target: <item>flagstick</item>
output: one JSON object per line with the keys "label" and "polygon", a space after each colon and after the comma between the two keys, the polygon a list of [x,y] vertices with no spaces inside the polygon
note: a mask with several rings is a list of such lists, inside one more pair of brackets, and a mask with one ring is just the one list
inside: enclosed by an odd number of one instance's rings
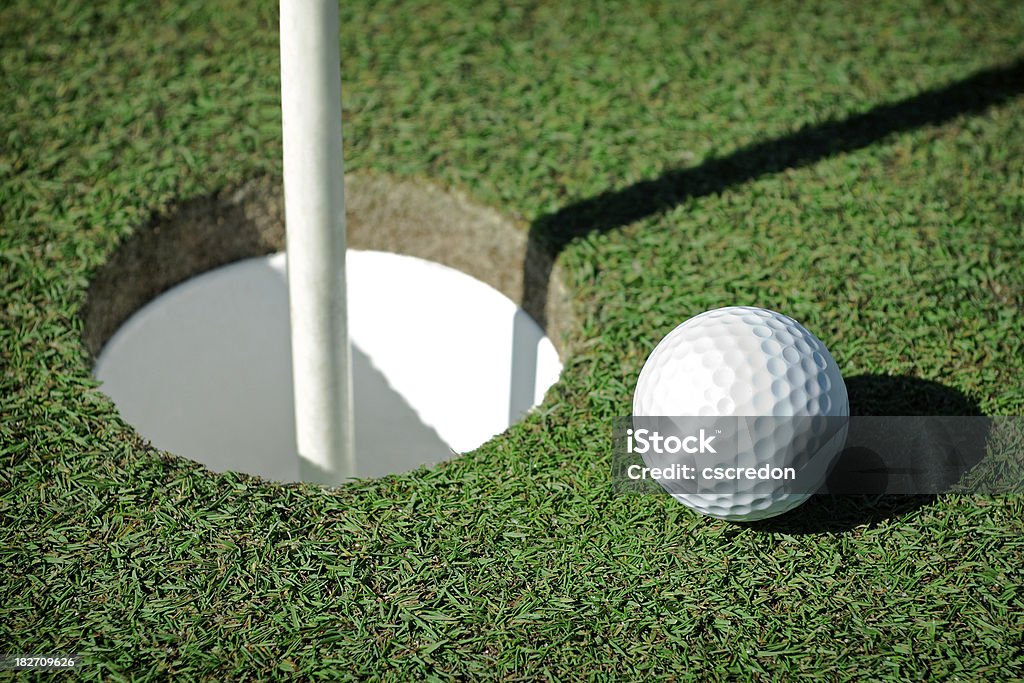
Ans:
{"label": "flagstick", "polygon": [[285,206],[296,434],[301,480],[335,484],[355,475],[352,408],[351,356],[347,327],[345,263],[346,248],[341,117],[341,98],[338,0],[281,0],[280,27]]}

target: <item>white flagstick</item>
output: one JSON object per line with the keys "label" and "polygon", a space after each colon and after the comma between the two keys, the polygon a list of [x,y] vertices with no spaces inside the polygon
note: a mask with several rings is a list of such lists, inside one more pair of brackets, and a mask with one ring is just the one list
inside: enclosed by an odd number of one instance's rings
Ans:
{"label": "white flagstick", "polygon": [[281,0],[280,27],[285,203],[292,354],[297,442],[302,480],[336,484],[355,474],[352,408],[351,354],[348,337],[345,268],[346,242],[343,174],[338,0]]}

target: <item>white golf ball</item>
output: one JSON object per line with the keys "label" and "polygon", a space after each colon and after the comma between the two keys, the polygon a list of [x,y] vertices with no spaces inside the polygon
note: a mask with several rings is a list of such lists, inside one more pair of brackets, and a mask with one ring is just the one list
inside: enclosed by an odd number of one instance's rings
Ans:
{"label": "white golf ball", "polygon": [[[830,432],[818,417],[846,418],[849,414],[847,391],[837,364],[823,343],[795,320],[778,312],[754,307],[733,306],[711,310],[687,320],[670,332],[650,354],[638,377],[633,404],[634,426],[642,416],[742,417],[735,430],[747,432],[735,439],[736,449],[727,456],[732,462],[723,463],[719,454],[713,464],[730,464],[740,467],[795,467],[803,478],[798,486],[771,480],[743,479],[719,482],[695,492],[681,492],[678,483],[659,481],[678,501],[706,515],[732,521],[751,521],[779,515],[806,501],[842,449],[846,436],[846,419],[829,422]],[[644,455],[648,466],[663,465],[666,461]],[[702,454],[695,454],[692,462],[709,464]]]}

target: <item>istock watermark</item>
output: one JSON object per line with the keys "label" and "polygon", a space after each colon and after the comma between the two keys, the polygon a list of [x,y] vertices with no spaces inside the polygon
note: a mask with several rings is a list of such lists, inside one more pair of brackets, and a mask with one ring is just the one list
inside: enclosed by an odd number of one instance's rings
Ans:
{"label": "istock watermark", "polygon": [[715,439],[714,435],[708,436],[703,428],[698,435],[680,436],[673,434],[664,436],[658,432],[643,428],[635,430],[629,427],[626,431],[627,439],[627,449],[632,453],[644,454],[651,451],[661,453],[716,453],[711,442]]}
{"label": "istock watermark", "polygon": [[612,478],[616,492],[624,494],[668,493],[676,494],[757,492],[760,487],[800,494],[901,494],[912,495],[950,493],[1003,494],[1024,493],[1024,416],[856,416],[852,417],[788,416],[784,417],[754,416],[708,417],[700,416],[632,416],[615,420]]}
{"label": "istock watermark", "polygon": [[705,479],[718,481],[729,480],[758,480],[771,481],[796,479],[796,469],[792,467],[770,467],[766,465],[757,468],[751,467],[744,468],[734,467],[706,467],[700,470],[692,466],[675,464],[663,468],[642,466],[634,463],[627,467],[627,476],[631,479],[645,479],[664,480],[679,479],[694,480],[701,476]]}

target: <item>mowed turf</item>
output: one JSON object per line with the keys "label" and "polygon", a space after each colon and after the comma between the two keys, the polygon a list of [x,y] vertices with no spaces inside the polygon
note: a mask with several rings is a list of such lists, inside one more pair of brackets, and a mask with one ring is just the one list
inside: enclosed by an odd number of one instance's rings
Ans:
{"label": "mowed turf", "polygon": [[655,343],[679,322],[705,309],[734,303],[769,307],[797,318],[826,342],[847,378],[855,413],[1021,414],[1024,409],[1024,5],[1018,2],[640,2],[460,3],[348,1],[341,4],[347,169],[453,187],[529,226],[536,243],[559,255],[577,310],[563,377],[534,415],[476,451],[446,465],[331,490],[214,472],[146,445],[92,380],[79,317],[91,276],[138,227],[175,204],[281,170],[276,4],[244,2],[13,2],[0,8],[0,561],[0,654],[83,653],[83,677],[108,680],[337,678],[424,679],[921,679],[994,680],[1024,677],[1024,505],[1019,497],[819,498],[777,521],[743,526],[701,517],[665,496],[614,496],[610,483],[612,419],[629,413],[636,374]]}

